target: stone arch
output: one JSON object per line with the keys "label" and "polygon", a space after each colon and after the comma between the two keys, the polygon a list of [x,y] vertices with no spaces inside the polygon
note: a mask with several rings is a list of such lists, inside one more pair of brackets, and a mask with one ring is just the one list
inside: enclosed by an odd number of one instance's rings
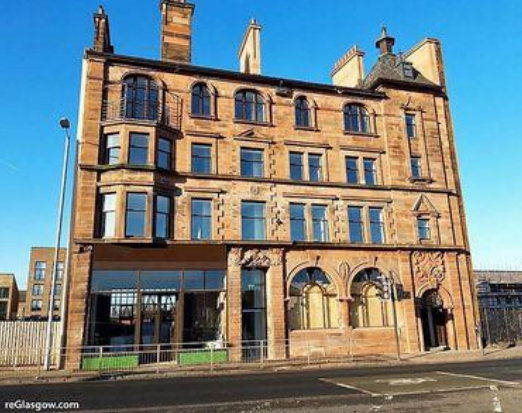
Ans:
{"label": "stone arch", "polygon": [[348,277],[346,281],[346,288],[347,298],[350,300],[354,299],[351,294],[353,280],[360,272],[371,269],[376,269],[382,273],[386,274],[392,277],[396,284],[402,284],[400,279],[397,274],[386,266],[381,264],[377,262],[376,258],[373,262],[367,261],[360,263],[352,268]]}
{"label": "stone arch", "polygon": [[318,268],[322,270],[332,282],[335,286],[337,291],[338,299],[344,296],[343,286],[338,273],[335,268],[327,264],[316,262],[310,261],[306,261],[297,265],[291,269],[288,273],[285,281],[286,287],[285,296],[285,300],[289,300],[289,295],[290,287],[294,277],[302,270],[309,268]]}
{"label": "stone arch", "polygon": [[418,301],[419,303],[425,293],[431,290],[436,290],[440,294],[444,304],[444,308],[449,309],[447,310],[453,311],[454,307],[454,302],[452,297],[448,290],[441,285],[434,285],[429,283],[425,283],[420,286],[415,295],[417,303]]}

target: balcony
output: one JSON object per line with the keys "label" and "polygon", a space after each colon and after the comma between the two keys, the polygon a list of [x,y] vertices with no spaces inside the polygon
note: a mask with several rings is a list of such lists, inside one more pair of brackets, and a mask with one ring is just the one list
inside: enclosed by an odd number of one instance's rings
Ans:
{"label": "balcony", "polygon": [[106,88],[104,95],[105,97],[102,106],[102,121],[106,122],[123,121],[134,121],[145,122],[165,126],[177,130],[181,130],[182,101],[180,97],[165,90],[156,89],[145,91],[138,91],[143,93],[127,93],[124,87],[122,92],[122,84],[116,84]]}

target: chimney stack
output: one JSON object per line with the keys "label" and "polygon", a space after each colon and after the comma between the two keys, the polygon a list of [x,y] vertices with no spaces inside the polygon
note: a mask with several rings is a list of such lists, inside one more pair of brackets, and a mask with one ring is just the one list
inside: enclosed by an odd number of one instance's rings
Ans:
{"label": "chimney stack", "polygon": [[242,73],[257,74],[261,74],[261,53],[260,36],[262,28],[255,19],[251,19],[250,23],[248,27],[239,52],[240,70]]}
{"label": "chimney stack", "polygon": [[395,43],[395,38],[392,37],[388,35],[386,26],[384,25],[383,25],[381,33],[381,37],[376,41],[376,47],[381,50],[381,55],[389,54],[393,54],[393,47]]}
{"label": "chimney stack", "polygon": [[331,75],[334,86],[353,87],[360,87],[364,79],[365,74],[364,71],[364,63],[363,59],[365,54],[356,47],[358,46],[353,46],[335,65]]}
{"label": "chimney stack", "polygon": [[192,49],[192,18],[194,13],[195,5],[191,3],[187,3],[186,0],[161,0],[160,8],[161,12],[161,59],[166,61],[191,64]]}
{"label": "chimney stack", "polygon": [[110,35],[109,20],[108,16],[105,12],[103,6],[100,5],[98,11],[94,15],[94,23],[95,29],[93,47],[95,51],[107,53],[113,53],[114,49],[111,43]]}

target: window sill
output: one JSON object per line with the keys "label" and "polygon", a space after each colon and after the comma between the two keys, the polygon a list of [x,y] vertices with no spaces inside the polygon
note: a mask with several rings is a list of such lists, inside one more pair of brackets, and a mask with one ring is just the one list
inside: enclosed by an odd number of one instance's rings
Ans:
{"label": "window sill", "polygon": [[234,119],[234,122],[238,124],[242,124],[253,125],[268,127],[272,126],[272,124],[268,122],[264,121],[245,120],[243,119]]}
{"label": "window sill", "polygon": [[434,182],[434,180],[428,177],[410,177],[410,179],[409,179],[411,183],[424,184],[430,184]]}
{"label": "window sill", "polygon": [[299,126],[295,125],[294,128],[295,130],[302,131],[317,132],[320,130],[316,127],[311,127]]}
{"label": "window sill", "polygon": [[343,132],[344,135],[351,135],[365,137],[367,137],[376,138],[380,136],[376,134],[369,132],[362,132],[345,130]]}
{"label": "window sill", "polygon": [[189,112],[189,117],[193,119],[215,121],[219,119],[215,116],[211,115],[207,116],[205,115],[201,115],[190,113]]}

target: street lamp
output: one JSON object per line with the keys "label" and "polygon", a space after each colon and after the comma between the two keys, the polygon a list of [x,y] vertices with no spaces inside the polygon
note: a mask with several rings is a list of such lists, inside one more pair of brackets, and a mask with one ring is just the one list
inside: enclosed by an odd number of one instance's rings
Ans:
{"label": "street lamp", "polygon": [[52,335],[53,331],[52,327],[54,310],[55,290],[57,275],[61,238],[62,225],[63,219],[63,210],[65,198],[65,193],[67,178],[68,161],[70,144],[70,135],[69,131],[70,127],[70,121],[66,117],[59,120],[60,127],[65,131],[65,145],[60,193],[57,224],[53,267],[51,283],[50,300],[48,308],[48,312],[45,346],[44,370],[50,370],[52,347]]}
{"label": "street lamp", "polygon": [[392,306],[393,319],[395,340],[396,342],[397,360],[401,362],[401,354],[398,321],[396,304],[397,298],[398,300],[396,285],[394,280],[392,276],[381,274],[381,281],[383,288],[381,295],[382,300],[391,300]]}

